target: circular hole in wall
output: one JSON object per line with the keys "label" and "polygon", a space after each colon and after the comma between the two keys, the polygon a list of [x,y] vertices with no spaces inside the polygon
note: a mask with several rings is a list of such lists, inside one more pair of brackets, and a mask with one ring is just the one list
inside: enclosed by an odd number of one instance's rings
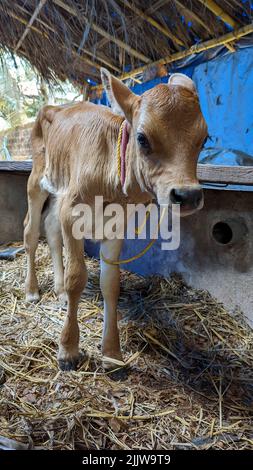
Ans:
{"label": "circular hole in wall", "polygon": [[215,241],[220,244],[225,245],[231,242],[233,238],[233,232],[232,227],[228,224],[230,223],[220,221],[216,223],[213,227],[212,231],[212,235]]}

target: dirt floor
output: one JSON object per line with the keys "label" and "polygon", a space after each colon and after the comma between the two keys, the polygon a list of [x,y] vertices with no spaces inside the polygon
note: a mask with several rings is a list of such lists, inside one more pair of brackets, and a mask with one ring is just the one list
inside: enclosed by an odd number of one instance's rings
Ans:
{"label": "dirt floor", "polygon": [[119,309],[122,346],[129,370],[128,377],[123,383],[114,381],[102,371],[100,354],[103,317],[103,304],[99,287],[99,266],[97,261],[88,259],[89,281],[80,303],[79,320],[81,331],[81,346],[88,354],[77,372],[60,372],[56,359],[58,338],[61,330],[66,309],[59,304],[52,290],[53,275],[47,246],[41,243],[38,252],[38,269],[42,298],[38,305],[26,304],[24,298],[25,256],[21,254],[15,261],[0,261],[0,314],[1,324],[0,351],[0,447],[25,448],[70,449],[253,449],[253,333],[238,311],[233,318],[208,293],[189,289],[177,275],[167,280],[156,277],[144,279],[127,272],[122,272],[122,285]]}

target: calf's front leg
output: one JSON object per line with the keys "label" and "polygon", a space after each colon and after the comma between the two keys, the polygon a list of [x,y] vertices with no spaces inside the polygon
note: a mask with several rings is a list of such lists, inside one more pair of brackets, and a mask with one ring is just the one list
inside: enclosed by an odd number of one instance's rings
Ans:
{"label": "calf's front leg", "polygon": [[65,249],[66,259],[64,282],[67,299],[67,312],[64,325],[60,339],[58,357],[59,365],[62,370],[75,370],[80,359],[79,348],[79,328],[77,318],[78,304],[82,293],[87,281],[87,272],[84,260],[83,240],[76,240],[72,234],[72,222],[73,222],[71,213],[72,209],[68,203],[63,203],[61,210],[61,217],[62,231]]}
{"label": "calf's front leg", "polygon": [[104,300],[104,322],[102,343],[103,365],[105,369],[110,370],[116,369],[118,367],[124,366],[120,345],[119,333],[117,321],[117,306],[120,289],[120,273],[119,266],[106,263],[103,258],[118,262],[122,246],[123,240],[106,240],[101,243],[101,264],[100,285]]}
{"label": "calf's front leg", "polygon": [[67,299],[64,288],[64,277],[63,254],[62,252],[63,248],[63,243],[61,229],[57,207],[56,203],[52,197],[48,211],[45,218],[45,228],[48,244],[50,248],[51,255],[53,263],[54,275],[54,289],[56,294],[61,302],[65,303]]}

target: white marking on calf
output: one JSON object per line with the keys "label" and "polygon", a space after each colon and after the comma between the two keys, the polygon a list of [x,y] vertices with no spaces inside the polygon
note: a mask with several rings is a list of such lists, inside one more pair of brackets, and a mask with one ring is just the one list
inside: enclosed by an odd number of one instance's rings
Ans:
{"label": "white marking on calf", "polygon": [[52,183],[48,178],[45,174],[41,179],[40,184],[41,189],[46,191],[51,194],[55,196],[61,196],[66,193],[66,189],[60,188],[61,189],[56,189]]}

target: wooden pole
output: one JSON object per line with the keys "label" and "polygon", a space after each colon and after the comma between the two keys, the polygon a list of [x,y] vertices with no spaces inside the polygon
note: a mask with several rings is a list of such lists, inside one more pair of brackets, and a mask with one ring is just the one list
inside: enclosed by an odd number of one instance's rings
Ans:
{"label": "wooden pole", "polygon": [[158,0],[152,5],[151,5],[147,11],[148,14],[152,14],[156,11],[161,8],[169,2],[171,0]]}
{"label": "wooden pole", "polygon": [[175,43],[180,46],[184,46],[184,43],[166,28],[160,24],[150,16],[138,8],[132,3],[131,3],[127,0],[120,0],[121,4],[122,2],[123,4],[137,15],[146,21],[159,31],[165,36],[172,40],[174,44]]}
{"label": "wooden pole", "polygon": [[229,24],[233,29],[238,28],[239,26],[239,24],[228,14],[213,0],[197,0],[202,4],[218,17],[225,23]]}
{"label": "wooden pole", "polygon": [[[213,35],[213,32],[209,27],[206,22],[205,22],[196,14],[191,10],[189,9],[179,1],[178,0],[174,0],[177,6],[183,11],[185,10],[190,17],[204,28],[209,34]],[[235,48],[230,44],[226,44],[227,49],[231,52],[235,52]]]}
{"label": "wooden pole", "polygon": [[30,30],[36,18],[39,14],[41,10],[44,6],[47,0],[40,0],[39,4],[37,6],[24,31],[15,48],[14,51],[16,53],[22,44]]}
{"label": "wooden pole", "polygon": [[[152,14],[160,8],[165,4],[169,2],[169,0],[159,0],[156,2],[151,6],[148,9],[145,13],[149,15]],[[102,38],[97,44],[97,48],[99,49],[103,47],[109,42],[107,38]],[[116,35],[121,34],[123,31],[124,30],[122,26],[120,26],[116,31]],[[138,18],[137,16],[133,19],[133,23],[131,24],[135,24],[137,22]]]}
{"label": "wooden pole", "polygon": [[[72,48],[71,53],[84,62],[95,68],[100,71],[101,65],[83,56],[78,55]],[[10,16],[12,17],[22,24],[27,25],[27,21],[23,18],[17,15],[8,9],[2,9],[0,4],[0,9],[1,9]],[[109,68],[118,72],[122,72],[120,69],[109,62],[105,60],[100,57],[97,57],[98,60],[105,63]],[[31,25],[30,28],[33,31],[43,36],[48,40],[50,40],[50,36],[33,25]],[[55,33],[55,31],[52,27],[48,25],[43,21],[37,18],[37,21],[52,32]],[[82,47],[82,51],[90,55],[92,55],[90,52],[83,48]],[[133,77],[133,80],[137,83],[141,83],[141,81]],[[28,12],[22,7],[19,8],[25,13]],[[61,49],[68,50],[68,48],[64,46],[61,46]],[[22,50],[22,52],[27,58],[29,61],[29,57]],[[73,43],[74,47],[78,47],[78,44]]]}
{"label": "wooden pole", "polygon": [[[97,60],[103,64],[107,65],[107,67],[108,67],[116,72],[120,73],[121,71],[121,69],[116,66],[112,63],[112,61],[109,62],[109,59],[104,58],[96,54],[96,56]],[[39,18],[37,16],[36,21],[39,23],[47,29],[55,34],[55,29]],[[20,6],[21,5],[17,5],[17,7],[22,13],[29,14],[29,13],[25,8]],[[93,52],[92,54],[90,51],[83,47],[81,50],[86,54],[90,56],[93,56]],[[73,45],[78,49],[79,45],[74,42],[73,41]]]}
{"label": "wooden pole", "polygon": [[[2,5],[0,3],[0,9],[6,14],[15,19],[19,22],[25,25],[27,25],[27,20],[26,20],[13,12],[10,10],[6,8],[3,9]],[[32,25],[31,27],[30,25],[30,29],[35,32],[42,35],[43,36],[47,38],[48,38],[48,34],[41,31],[39,29]]]}
{"label": "wooden pole", "polygon": [[[199,180],[203,183],[210,183],[242,185],[251,186],[253,185],[253,166],[236,166],[238,167],[216,165],[204,164],[197,164],[197,175]],[[31,172],[33,163],[30,161],[0,161],[0,173],[21,173],[28,174]]]}
{"label": "wooden pole", "polygon": [[174,0],[175,3],[183,13],[185,11],[189,17],[204,28],[209,34],[213,34],[213,32],[209,27],[206,22],[205,22],[196,14],[191,10],[188,8],[178,0]]}
{"label": "wooden pole", "polygon": [[[145,63],[149,63],[150,59],[143,54],[141,52],[137,51],[127,44],[126,43],[110,34],[102,28],[93,22],[89,22],[88,18],[83,15],[81,17],[86,23],[90,24],[91,28],[102,36],[106,38],[110,41],[113,42],[121,48],[125,50],[129,55],[134,57],[140,60]],[[75,17],[78,17],[78,13],[71,7],[67,5],[61,0],[53,0],[53,3],[60,7]]]}
{"label": "wooden pole", "polygon": [[[201,3],[224,22],[225,23],[229,24],[233,29],[239,28],[239,24],[228,14],[218,5],[217,5],[215,1],[211,0],[197,0]],[[231,44],[227,44],[226,46],[230,51],[231,52],[235,52],[235,47]]]}
{"label": "wooden pole", "polygon": [[[152,66],[158,65],[162,65],[172,63],[188,56],[202,52],[222,45],[226,46],[230,42],[237,40],[246,35],[253,33],[253,22],[248,25],[243,27],[238,30],[233,31],[224,35],[219,38],[212,39],[192,46],[188,49],[174,54],[166,57],[157,61],[153,62]],[[150,65],[141,67],[132,71],[132,74],[137,75],[141,73],[150,67]],[[119,78],[122,80],[131,77],[131,72],[120,75],[122,76]]]}
{"label": "wooden pole", "polygon": [[[162,65],[172,63],[181,59],[219,46],[224,45],[224,46],[232,41],[238,40],[242,37],[247,35],[253,33],[253,21],[250,24],[239,29],[231,32],[224,35],[219,38],[212,39],[192,46],[188,49],[165,57],[159,60],[154,62],[148,66],[143,66],[136,69],[130,72],[125,73],[120,76],[119,79],[124,80],[133,76],[141,74],[151,66]],[[92,88],[103,87],[101,85]]]}
{"label": "wooden pole", "polygon": [[[101,67],[100,65],[93,61],[88,58],[81,56],[75,52],[72,48],[70,51],[71,53],[82,61],[86,63],[100,71]],[[6,9],[3,10],[1,5],[0,4],[0,9],[1,9],[6,13],[21,23],[26,25],[27,21],[23,18],[17,15],[8,9],[4,8]],[[41,31],[36,27],[32,24],[29,29],[43,36],[48,40],[50,40],[50,36],[46,33]],[[68,51],[68,47],[64,46],[59,47],[64,50]],[[26,57],[28,56],[25,53]],[[24,53],[23,50],[22,53]],[[29,61],[29,56],[28,59]]]}

